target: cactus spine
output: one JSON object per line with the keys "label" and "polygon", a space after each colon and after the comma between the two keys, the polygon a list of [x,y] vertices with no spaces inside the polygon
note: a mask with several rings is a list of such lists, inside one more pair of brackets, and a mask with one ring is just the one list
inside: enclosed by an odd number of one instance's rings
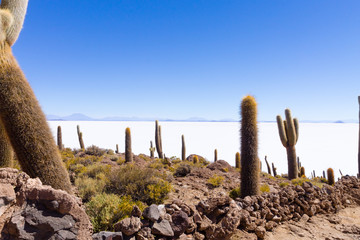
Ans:
{"label": "cactus spine", "polygon": [[186,159],[186,149],[184,135],[182,135],[182,161],[185,161]]}
{"label": "cactus spine", "polygon": [[[24,19],[28,1],[16,1],[2,0],[0,13],[1,17],[1,25],[0,35],[3,36],[0,40],[0,113],[0,117],[13,148],[16,154],[22,169],[25,172],[32,178],[39,177],[43,184],[52,186],[57,189],[62,189],[72,193],[71,186],[68,174],[63,164],[56,144],[43,112],[30,86],[12,53],[11,46],[14,43],[20,32]],[[4,25],[4,13],[3,9],[9,9],[14,18],[13,24],[9,26]]]}
{"label": "cactus spine", "polygon": [[133,161],[133,157],[131,145],[131,132],[129,126],[127,129],[126,127],[125,134],[125,162],[128,163]]}
{"label": "cactus spine", "polygon": [[153,143],[154,142],[150,141],[150,148],[149,149],[150,153],[150,157],[153,158],[154,158],[155,147],[154,149],[153,144]]}
{"label": "cactus spine", "polygon": [[0,119],[0,167],[12,167],[13,157],[13,151],[11,146],[10,141],[8,137],[4,126]]}
{"label": "cactus spine", "polygon": [[335,183],[334,172],[332,168],[328,168],[327,170],[328,182],[329,185],[334,185]]}
{"label": "cactus spine", "polygon": [[80,132],[80,128],[78,124],[77,127],[77,131],[80,147],[83,151],[85,148],[83,140],[83,136],[81,130]]}
{"label": "cactus spine", "polygon": [[156,149],[158,153],[158,157],[161,159],[163,159],[162,143],[161,134],[161,127],[158,123],[158,120],[156,120],[155,123],[155,141]]}
{"label": "cactus spine", "polygon": [[235,164],[236,169],[240,169],[241,163],[241,156],[239,152],[238,151],[235,155],[235,162],[236,166]]}
{"label": "cactus spine", "polygon": [[246,196],[257,195],[259,194],[260,169],[258,155],[258,143],[257,114],[257,105],[255,99],[251,96],[247,96],[242,100],[241,107],[241,155],[242,159],[241,164],[241,196],[242,198]]}
{"label": "cactus spine", "polygon": [[62,133],[61,126],[58,126],[57,131],[57,144],[60,151],[63,150],[62,135]]}
{"label": "cactus spine", "polygon": [[285,112],[286,120],[283,121],[280,115],[277,116],[277,121],[280,138],[283,145],[286,149],[287,150],[288,166],[288,176],[289,180],[297,178],[298,173],[297,162],[295,147],[296,143],[297,143],[299,131],[298,132],[299,126],[297,118],[293,119],[292,119],[290,110],[286,108]]}
{"label": "cactus spine", "polygon": [[214,161],[215,163],[218,159],[217,149],[215,149],[214,152]]}
{"label": "cactus spine", "polygon": [[267,160],[267,156],[265,156],[265,161],[267,166],[268,174],[272,175],[271,174],[271,169],[269,164]]}

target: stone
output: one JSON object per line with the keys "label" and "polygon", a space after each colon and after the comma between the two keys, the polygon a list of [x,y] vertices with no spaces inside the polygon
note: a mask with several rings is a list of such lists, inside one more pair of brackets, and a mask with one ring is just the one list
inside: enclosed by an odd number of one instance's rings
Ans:
{"label": "stone", "polygon": [[188,227],[190,222],[188,217],[186,213],[182,211],[178,211],[171,215],[172,221],[170,224],[175,236],[179,236],[185,232],[185,231]]}
{"label": "stone", "polygon": [[119,231],[128,236],[132,235],[139,231],[141,228],[141,222],[140,218],[131,216],[133,217],[126,218],[115,224],[114,227],[115,231]]}
{"label": "stone", "polygon": [[160,213],[158,208],[157,205],[153,204],[148,207],[146,208],[145,209],[142,214],[144,218],[148,219],[153,222],[156,222],[160,217]]}
{"label": "stone", "polygon": [[266,233],[266,229],[264,227],[260,226],[258,226],[257,228],[256,226],[255,232],[256,236],[260,239],[264,239]]}
{"label": "stone", "polygon": [[142,215],[142,213],[140,209],[137,205],[134,205],[133,210],[132,208],[131,216],[140,218]]}
{"label": "stone", "polygon": [[200,223],[198,229],[199,231],[203,231],[207,229],[207,228],[211,226],[212,223],[213,222],[204,215],[201,222]]}
{"label": "stone", "polygon": [[123,236],[121,232],[115,232],[101,231],[101,232],[93,234],[92,237],[93,240],[123,240]]}
{"label": "stone", "polygon": [[169,221],[165,220],[163,220],[159,222],[155,222],[151,230],[152,233],[156,235],[164,236],[169,237],[173,237],[174,235],[174,233],[170,224]]}
{"label": "stone", "polygon": [[147,227],[145,227],[141,229],[136,235],[136,240],[155,240],[155,238],[153,234],[151,232],[151,228]]}

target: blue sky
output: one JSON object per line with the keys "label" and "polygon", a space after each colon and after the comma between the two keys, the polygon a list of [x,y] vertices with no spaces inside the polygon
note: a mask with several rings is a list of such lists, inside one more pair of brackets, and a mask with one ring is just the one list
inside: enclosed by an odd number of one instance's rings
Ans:
{"label": "blue sky", "polygon": [[13,49],[14,53],[27,77],[45,113],[63,116],[75,113],[82,113],[94,118],[110,116],[186,119],[190,117],[199,117],[216,120],[230,118],[239,120],[239,107],[242,97],[248,94],[254,95],[258,103],[259,120],[275,120],[276,115],[284,113],[284,108],[290,108],[294,116],[302,120],[342,120],[359,118],[357,97],[360,93],[360,1],[354,0],[339,1],[323,0],[312,1],[264,0],[233,1],[229,0],[177,0],[167,1],[105,0],[44,0],[30,1],[23,30]]}

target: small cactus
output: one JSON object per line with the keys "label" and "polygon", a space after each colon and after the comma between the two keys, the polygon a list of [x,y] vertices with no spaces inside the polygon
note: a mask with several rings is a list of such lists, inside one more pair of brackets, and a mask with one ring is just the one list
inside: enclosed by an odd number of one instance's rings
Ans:
{"label": "small cactus", "polygon": [[339,174],[340,172],[341,177],[343,177],[343,174],[340,168],[339,170]]}
{"label": "small cactus", "polygon": [[276,172],[277,169],[274,165],[274,163],[272,163],[272,167],[273,175],[275,178],[277,175],[277,170]]}
{"label": "small cactus", "polygon": [[81,133],[80,128],[78,124],[77,127],[77,131],[80,147],[80,149],[84,150],[85,148],[83,138],[82,131]]}
{"label": "small cactus", "polygon": [[197,155],[196,154],[193,158],[193,163],[195,164],[199,163],[199,159]]}
{"label": "small cactus", "polygon": [[131,145],[131,134],[129,126],[127,129],[126,127],[125,134],[125,162],[128,163],[132,162],[133,161],[133,157]]}
{"label": "small cactus", "polygon": [[241,156],[239,152],[237,152],[235,156],[235,163],[236,169],[240,169],[241,163]]}
{"label": "small cactus", "polygon": [[327,179],[326,178],[326,175],[324,170],[323,172],[323,178]]}
{"label": "small cactus", "polygon": [[278,129],[281,141],[283,145],[286,149],[287,150],[288,166],[288,176],[289,180],[297,178],[298,174],[298,170],[295,146],[298,140],[299,132],[299,127],[298,120],[291,117],[291,113],[289,109],[286,109],[285,112],[286,120],[283,121],[280,115],[278,115],[276,119],[277,119]]}
{"label": "small cactus", "polygon": [[119,152],[119,148],[118,144],[116,144],[116,148],[115,153],[118,154]]}
{"label": "small cactus", "polygon": [[186,159],[186,149],[184,135],[182,135],[182,161],[185,161]]}
{"label": "small cactus", "polygon": [[241,106],[241,156],[242,160],[241,163],[241,197],[243,198],[247,196],[257,195],[260,193],[259,189],[260,173],[260,169],[258,155],[258,143],[257,110],[257,104],[254,97],[250,96],[246,96],[242,101]]}
{"label": "small cactus", "polygon": [[218,159],[217,149],[215,149],[214,152],[214,161],[215,163]]}
{"label": "small cactus", "polygon": [[268,174],[272,175],[271,174],[271,169],[269,164],[267,160],[267,156],[265,156],[265,161],[267,166]]}
{"label": "small cactus", "polygon": [[334,185],[335,183],[334,172],[332,168],[328,168],[327,170],[328,182],[329,185]]}
{"label": "small cactus", "polygon": [[305,175],[305,169],[306,168],[302,167],[300,169],[300,177],[306,176]]}
{"label": "small cactus", "polygon": [[162,143],[161,134],[161,127],[158,123],[158,120],[156,120],[155,123],[155,141],[156,149],[158,153],[158,157],[161,159],[163,159]]}
{"label": "small cactus", "polygon": [[150,141],[150,148],[149,149],[150,153],[150,157],[153,158],[154,158],[155,147],[154,149],[153,144],[153,143],[154,142]]}
{"label": "small cactus", "polygon": [[58,126],[57,131],[57,144],[60,151],[63,150],[62,137],[62,133],[61,126]]}

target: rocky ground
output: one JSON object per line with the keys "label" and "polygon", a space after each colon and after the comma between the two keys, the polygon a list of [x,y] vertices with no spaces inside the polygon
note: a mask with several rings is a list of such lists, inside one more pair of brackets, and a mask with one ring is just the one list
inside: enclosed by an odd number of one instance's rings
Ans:
{"label": "rocky ground", "polygon": [[[229,191],[240,185],[240,173],[224,161],[220,160],[204,168],[193,168],[184,176],[175,176],[171,182],[173,189],[165,203],[160,205],[151,205],[142,212],[138,208],[134,208],[131,217],[123,219],[115,225],[116,232],[104,232],[93,234],[91,225],[79,198],[70,195],[60,190],[55,190],[48,186],[43,186],[39,180],[29,178],[26,174],[14,169],[0,169],[0,219],[1,239],[84,239],[107,240],[114,239],[148,240],[193,239],[197,240],[208,239],[212,240],[241,239],[326,239],[330,240],[341,239],[360,239],[360,182],[357,178],[345,176],[333,186],[303,181],[295,185],[283,178],[274,178],[265,173],[261,173],[261,186],[266,186],[262,195],[233,200],[229,196]],[[217,187],[209,183],[209,179],[215,176],[219,176],[224,179]],[[146,159],[137,156],[135,162],[140,166],[146,165]],[[109,160],[104,160],[104,164],[115,164]]]}

